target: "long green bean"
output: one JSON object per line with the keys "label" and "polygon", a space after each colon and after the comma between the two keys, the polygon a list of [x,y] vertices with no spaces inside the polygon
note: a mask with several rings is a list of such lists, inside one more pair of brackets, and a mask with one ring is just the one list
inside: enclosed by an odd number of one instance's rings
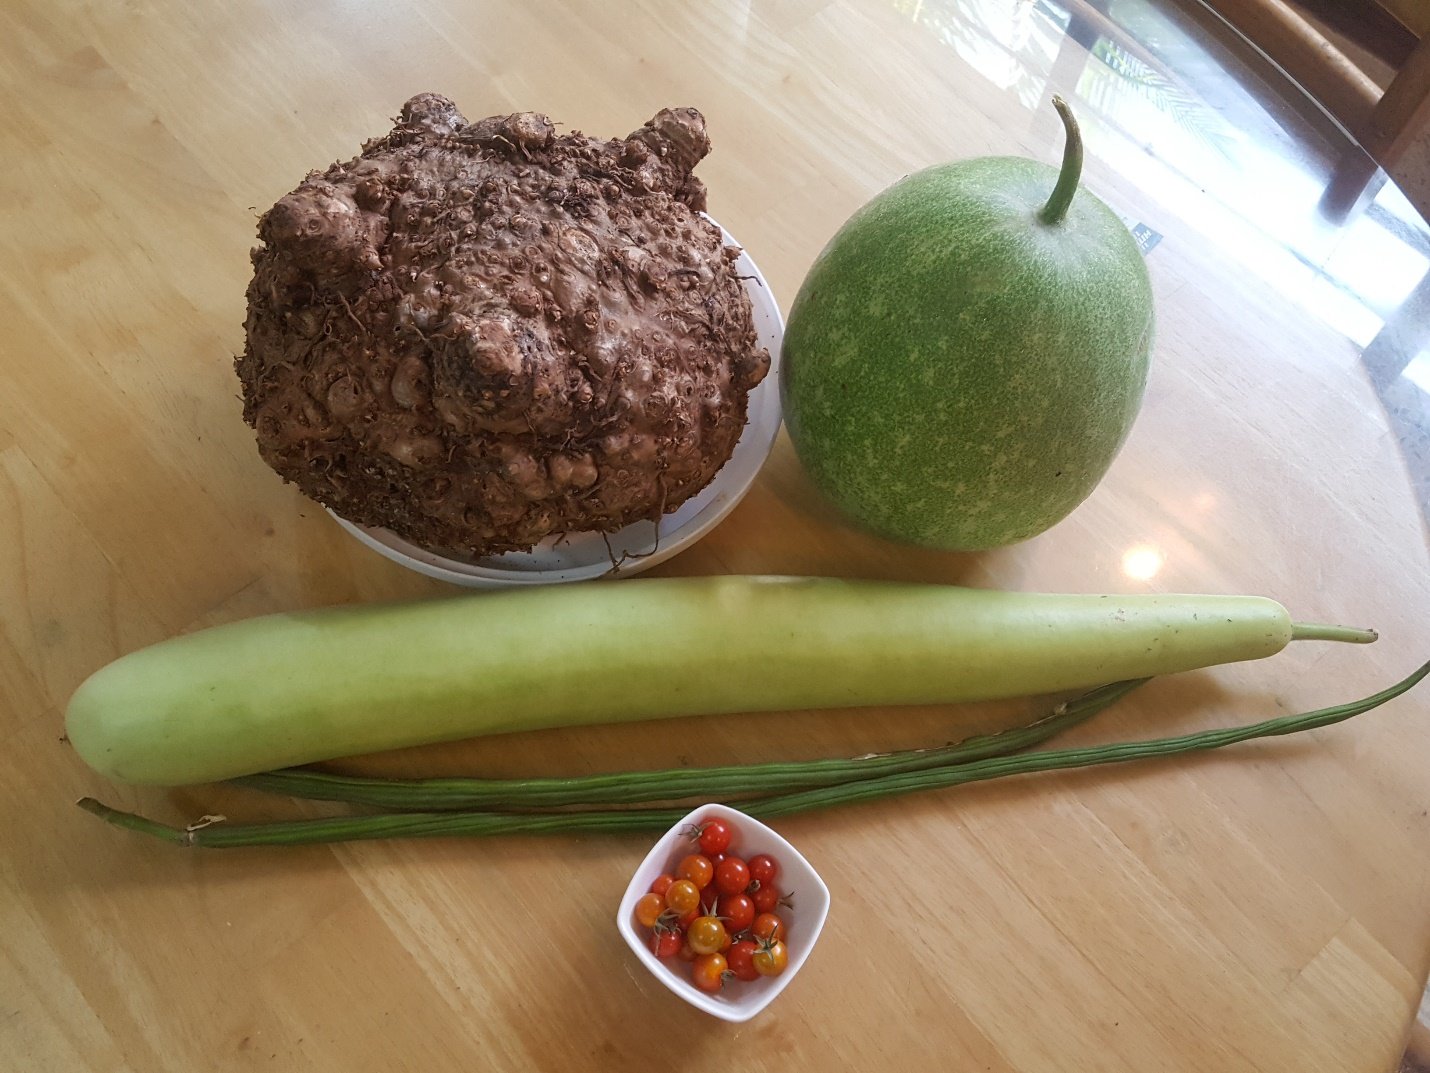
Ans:
{"label": "long green bean", "polygon": [[1405,679],[1374,695],[1344,704],[1295,715],[1279,717],[1253,724],[1159,739],[991,758],[923,773],[901,774],[834,787],[775,796],[752,803],[745,811],[758,817],[774,817],[929,789],[943,788],[1012,775],[1081,768],[1211,750],[1253,739],[1294,734],[1337,723],[1376,708],[1407,691],[1430,673],[1429,661]]}
{"label": "long green bean", "polygon": [[354,803],[396,811],[432,811],[496,809],[515,811],[574,805],[608,805],[680,800],[697,797],[707,800],[738,800],[746,797],[831,786],[854,780],[945,766],[1021,751],[1084,722],[1148,680],[1138,679],[1102,686],[1057,706],[1050,714],[1026,726],[972,737],[951,745],[850,758],[627,772],[559,778],[483,779],[479,778],[389,779],[351,776],[294,768],[234,779],[235,785],[300,798]]}
{"label": "long green bean", "polygon": [[[185,847],[231,848],[245,846],[310,844],[381,838],[534,833],[630,833],[667,829],[684,814],[682,809],[613,810],[520,815],[487,812],[427,813],[330,818],[248,825],[201,821],[185,829],[172,827],[108,807],[89,797],[77,804],[113,824]],[[836,786],[760,798],[740,805],[742,810],[756,817],[768,818],[907,793],[1033,772],[1070,769],[1216,749],[1251,739],[1297,733],[1349,719],[1398,697],[1430,674],[1429,661],[1406,678],[1387,689],[1357,701],[1237,727],[1154,740],[986,759],[918,772],[908,772]]]}

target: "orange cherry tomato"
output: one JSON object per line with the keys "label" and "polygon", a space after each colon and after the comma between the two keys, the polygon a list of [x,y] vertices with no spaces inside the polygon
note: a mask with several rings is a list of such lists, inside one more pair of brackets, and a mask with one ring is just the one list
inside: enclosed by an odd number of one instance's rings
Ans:
{"label": "orange cherry tomato", "polygon": [[666,901],[660,894],[652,893],[647,893],[638,900],[635,907],[635,917],[642,926],[649,928],[654,926],[666,908]]}
{"label": "orange cherry tomato", "polygon": [[703,991],[716,992],[721,989],[727,969],[727,960],[721,953],[708,953],[697,957],[692,966],[692,978],[695,985]]}
{"label": "orange cherry tomato", "polygon": [[725,946],[728,936],[725,926],[716,916],[702,916],[693,921],[687,930],[687,940],[696,952],[703,955],[718,952]]}
{"label": "orange cherry tomato", "polygon": [[676,871],[679,877],[690,881],[696,886],[697,890],[701,890],[710,885],[714,874],[714,867],[708,858],[699,854],[690,854],[681,860]]}
{"label": "orange cherry tomato", "polygon": [[752,956],[751,960],[757,973],[762,976],[776,976],[783,972],[787,966],[788,958],[787,948],[783,942],[776,940],[763,942]]}
{"label": "orange cherry tomato", "polygon": [[757,939],[784,940],[784,926],[782,920],[776,914],[765,912],[756,916],[751,927],[751,933]]}
{"label": "orange cherry tomato", "polygon": [[689,880],[681,879],[672,883],[667,890],[665,896],[665,901],[669,908],[682,915],[695,909],[699,903],[700,889]]}

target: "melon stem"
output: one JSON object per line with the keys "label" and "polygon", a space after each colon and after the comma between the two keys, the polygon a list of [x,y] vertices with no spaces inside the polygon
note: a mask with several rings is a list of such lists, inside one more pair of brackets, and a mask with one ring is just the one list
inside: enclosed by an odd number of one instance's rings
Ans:
{"label": "melon stem", "polygon": [[1053,95],[1052,103],[1063,123],[1066,134],[1064,153],[1058,180],[1047,202],[1038,214],[1038,218],[1043,224],[1053,226],[1060,224],[1065,217],[1078,186],[1083,162],[1083,146],[1079,127],[1070,107],[1062,97]]}

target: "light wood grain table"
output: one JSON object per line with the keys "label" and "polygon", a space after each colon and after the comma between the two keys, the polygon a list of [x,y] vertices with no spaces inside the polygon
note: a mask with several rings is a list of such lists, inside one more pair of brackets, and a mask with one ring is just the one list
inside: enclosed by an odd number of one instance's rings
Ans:
{"label": "light wood grain table", "polygon": [[[716,150],[701,166],[713,214],[743,240],[786,308],[812,258],[849,212],[900,174],[953,157],[1008,152],[1056,160],[1060,135],[1046,99],[1059,90],[1081,111],[1090,146],[1086,182],[1124,215],[1164,236],[1148,258],[1160,309],[1155,368],[1137,428],[1102,487],[1062,525],[1025,545],[974,557],[910,550],[854,532],[817,499],[783,437],[753,491],[721,528],[658,573],[776,572],[918,579],[1030,590],[1255,592],[1280,598],[1298,618],[1374,625],[1383,639],[1369,649],[1300,645],[1270,660],[1158,681],[1072,737],[1089,743],[1229,724],[1351,699],[1398,680],[1427,656],[1430,556],[1400,448],[1357,350],[1288,279],[1246,268],[1254,231],[1190,179],[1155,181],[1158,147],[1110,119],[1107,83],[1085,40],[1049,36],[1057,6],[781,2],[349,3],[10,2],[0,16],[0,888],[0,1068],[19,1071],[616,1069],[1385,1070],[1395,1065],[1430,967],[1430,714],[1424,692],[1340,727],[1185,760],[1019,779],[789,819],[778,826],[828,879],[834,906],[807,967],[769,1011],[741,1028],[710,1020],[660,989],[619,942],[612,914],[646,838],[505,838],[202,853],[108,829],[73,806],[84,793],[173,822],[212,812],[257,819],[302,813],[302,806],[214,786],[171,791],[108,785],[62,740],[62,706],[82,677],[121,653],[185,630],[272,610],[451,593],[366,551],[264,467],[240,415],[235,374],[255,216],[314,168],[355,153],[417,91],[447,93],[472,117],[532,108],[594,135],[625,134],[665,105],[695,105],[707,115]],[[997,706],[763,714],[526,734],[364,761],[372,771],[554,773],[856,753],[939,742],[1038,713],[1046,699]]]}

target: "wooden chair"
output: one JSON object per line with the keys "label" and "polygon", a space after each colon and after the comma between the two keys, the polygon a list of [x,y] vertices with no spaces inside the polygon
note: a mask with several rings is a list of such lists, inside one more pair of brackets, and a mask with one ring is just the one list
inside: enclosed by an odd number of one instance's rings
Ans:
{"label": "wooden chair", "polygon": [[[1295,6],[1282,0],[1189,0],[1213,12],[1278,67],[1346,131],[1357,147],[1343,159],[1330,191],[1331,208],[1373,182],[1377,168],[1386,170],[1425,217],[1430,218],[1430,0],[1299,0]],[[1362,52],[1361,64],[1318,27],[1325,26]],[[1362,65],[1368,59],[1391,74],[1384,88]]]}

